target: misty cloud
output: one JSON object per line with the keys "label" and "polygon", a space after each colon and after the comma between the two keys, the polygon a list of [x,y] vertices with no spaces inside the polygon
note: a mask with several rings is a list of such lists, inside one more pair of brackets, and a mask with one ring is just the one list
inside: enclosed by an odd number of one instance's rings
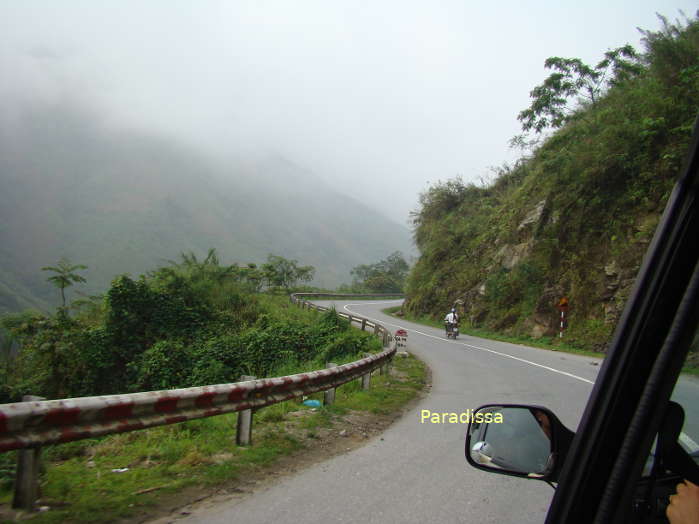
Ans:
{"label": "misty cloud", "polygon": [[487,167],[517,158],[507,147],[508,139],[519,130],[516,114],[528,104],[528,91],[544,78],[543,60],[550,55],[575,56],[595,62],[607,48],[640,41],[635,26],[656,29],[655,10],[674,17],[680,7],[691,13],[695,6],[684,0],[669,5],[659,1],[590,2],[575,6],[554,2],[514,3],[438,2],[218,1],[83,2],[4,2],[0,7],[0,113],[4,127],[17,115],[23,99],[80,104],[101,117],[105,124],[182,140],[224,161],[279,154],[316,173],[339,190],[361,198],[404,225],[426,183],[459,175],[474,182],[487,175]]}

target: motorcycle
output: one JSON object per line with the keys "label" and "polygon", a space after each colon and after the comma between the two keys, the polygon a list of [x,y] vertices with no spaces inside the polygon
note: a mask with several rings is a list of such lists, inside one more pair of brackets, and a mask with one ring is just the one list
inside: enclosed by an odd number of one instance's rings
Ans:
{"label": "motorcycle", "polygon": [[453,323],[445,322],[446,328],[446,334],[447,338],[453,338],[454,340],[457,339],[459,332],[458,325],[457,323]]}

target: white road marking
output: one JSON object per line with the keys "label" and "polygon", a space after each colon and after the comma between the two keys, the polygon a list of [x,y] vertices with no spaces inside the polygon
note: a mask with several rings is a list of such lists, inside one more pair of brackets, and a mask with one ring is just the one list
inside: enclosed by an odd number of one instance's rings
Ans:
{"label": "white road marking", "polygon": [[[518,361],[559,374],[594,385],[594,382],[570,373],[547,366],[526,360],[515,356],[489,349],[461,342],[450,340],[445,340],[444,338],[432,335],[418,330],[410,329],[400,325],[383,321],[369,317],[364,317],[370,320],[416,333],[445,342],[456,344],[475,349]],[[367,305],[360,303],[344,304],[343,309],[352,314],[361,315],[360,313],[350,310],[348,306],[356,306]],[[394,303],[398,301],[393,301],[389,302],[372,302],[372,304],[383,304]]]}
{"label": "white road marking", "polygon": [[[371,303],[373,305],[390,304],[403,301],[400,299],[394,300],[396,299],[393,300],[384,302],[374,302],[372,301],[367,303]],[[366,305],[366,303],[352,303],[351,304],[347,304],[343,307],[348,311],[347,306],[351,306]]]}
{"label": "white road marking", "polygon": [[687,452],[692,453],[699,451],[699,445],[688,435],[683,432],[681,432],[678,439],[680,443],[684,445]]}

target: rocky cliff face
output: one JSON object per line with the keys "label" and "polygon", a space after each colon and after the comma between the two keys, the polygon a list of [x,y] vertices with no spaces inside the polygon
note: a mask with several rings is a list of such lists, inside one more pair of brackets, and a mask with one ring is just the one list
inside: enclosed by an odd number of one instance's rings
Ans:
{"label": "rocky cliff face", "polygon": [[[596,338],[590,345],[595,349],[601,350],[619,319],[629,295],[646,249],[659,217],[660,211],[637,218],[630,228],[628,238],[587,239],[592,243],[582,247],[589,256],[583,259],[576,255],[574,246],[568,246],[556,254],[548,252],[551,242],[560,240],[547,236],[546,232],[557,231],[561,220],[561,211],[555,207],[555,202],[541,200],[521,210],[522,219],[517,225],[515,235],[501,235],[495,238],[491,250],[491,261],[486,268],[480,281],[470,289],[460,293],[457,300],[473,326],[488,326],[513,334],[524,334],[534,338],[559,336],[560,318],[559,302],[565,296],[569,301],[566,326],[575,332],[595,330]],[[489,289],[500,276],[505,277],[522,272],[523,267],[538,267],[544,270],[544,276],[523,274],[522,288],[536,287],[529,309],[512,308],[504,314],[495,307],[497,319],[493,318],[492,293]],[[548,267],[542,267],[540,262],[543,258],[549,261]],[[612,246],[621,241],[623,246]]]}
{"label": "rocky cliff face", "polygon": [[470,325],[537,337],[556,335],[559,315],[555,305],[565,296],[569,301],[568,325],[563,339],[581,347],[603,350],[619,318],[672,187],[681,170],[699,108],[699,20],[692,19],[676,26],[669,24],[660,32],[644,32],[645,53],[639,57],[635,74],[617,78],[595,101],[576,108],[563,125],[512,167],[504,167],[494,183],[485,188],[453,180],[434,185],[421,195],[421,209],[414,215],[415,239],[421,254],[408,280],[408,311],[440,318],[453,303],[460,305]]}
{"label": "rocky cliff face", "polygon": [[[626,257],[622,263],[608,254],[586,261],[582,267],[578,268],[578,273],[594,274],[594,285],[586,289],[575,289],[567,279],[556,274],[556,268],[551,267],[542,290],[530,315],[522,321],[521,329],[527,334],[535,338],[557,335],[560,329],[560,321],[558,305],[561,299],[570,295],[585,295],[573,297],[573,306],[577,302],[583,302],[592,314],[597,308],[597,316],[608,326],[614,326],[618,320],[634,281],[635,276],[640,266],[639,256]],[[529,262],[539,247],[537,232],[556,225],[560,213],[546,208],[546,201],[542,200],[529,210],[517,228],[519,242],[515,244],[504,242],[499,238],[494,242],[497,249],[494,262],[489,268],[489,274],[500,269],[512,270],[520,264]],[[487,277],[478,287],[478,294],[463,302],[470,305],[471,313],[484,309],[487,284]],[[512,317],[501,322],[501,327],[508,328],[515,324],[518,319]],[[648,236],[638,240],[639,247],[648,245]]]}
{"label": "rocky cliff face", "polygon": [[586,348],[603,351],[622,312],[674,181],[670,176],[647,188],[654,198],[646,198],[638,203],[628,201],[628,185],[596,189],[599,180],[591,179],[589,188],[575,188],[577,172],[567,176],[544,174],[529,163],[505,174],[490,188],[477,188],[456,183],[433,188],[432,193],[425,196],[423,212],[416,221],[416,239],[422,254],[409,278],[407,309],[418,314],[431,313],[436,318],[455,303],[468,324],[514,335],[537,337],[558,337],[560,318],[558,303],[565,296],[569,301],[564,341]]}

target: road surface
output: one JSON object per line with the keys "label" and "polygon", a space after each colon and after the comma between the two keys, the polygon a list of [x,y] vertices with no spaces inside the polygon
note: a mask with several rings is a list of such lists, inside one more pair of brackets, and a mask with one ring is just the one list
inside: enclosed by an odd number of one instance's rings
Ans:
{"label": "road surface", "polygon": [[432,371],[433,386],[428,396],[384,433],[361,448],[316,465],[246,498],[233,500],[211,507],[196,508],[176,522],[239,523],[324,523],[341,522],[380,523],[464,522],[485,523],[539,523],[543,521],[553,493],[551,486],[542,482],[486,473],[470,467],[464,459],[465,424],[436,424],[421,422],[421,410],[459,413],[486,403],[534,403],[549,407],[571,430],[576,428],[599,369],[600,359],[560,353],[461,335],[457,341],[446,340],[442,330],[399,320],[381,313],[381,309],[395,305],[401,301],[380,302],[358,301],[350,304],[335,301],[336,309],[374,319],[393,330],[400,328],[408,329],[408,349],[428,364]]}

